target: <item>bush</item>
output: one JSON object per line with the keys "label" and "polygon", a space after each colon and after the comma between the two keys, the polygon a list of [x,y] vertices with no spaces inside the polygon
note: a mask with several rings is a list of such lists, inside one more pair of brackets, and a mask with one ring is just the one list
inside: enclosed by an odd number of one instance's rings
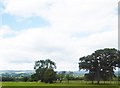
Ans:
{"label": "bush", "polygon": [[2,77],[2,81],[15,81],[15,78],[11,77]]}

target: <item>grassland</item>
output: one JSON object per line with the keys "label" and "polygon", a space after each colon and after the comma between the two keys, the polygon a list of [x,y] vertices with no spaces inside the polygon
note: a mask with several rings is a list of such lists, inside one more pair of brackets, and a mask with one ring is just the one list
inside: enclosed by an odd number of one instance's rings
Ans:
{"label": "grassland", "polygon": [[38,82],[2,82],[2,88],[120,88],[120,87],[117,82],[111,82],[113,83],[108,82],[104,83],[106,84],[102,83],[100,85],[96,84],[91,84],[91,82],[87,82],[83,81],[85,82],[77,81],[70,81],[70,83],[66,82],[59,83],[59,82],[51,84],[49,84]]}

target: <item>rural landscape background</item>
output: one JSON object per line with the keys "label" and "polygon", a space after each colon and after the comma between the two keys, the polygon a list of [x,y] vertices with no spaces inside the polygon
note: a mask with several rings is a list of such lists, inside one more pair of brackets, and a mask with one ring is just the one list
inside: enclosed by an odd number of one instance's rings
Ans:
{"label": "rural landscape background", "polygon": [[48,86],[52,88],[58,86],[56,87],[70,88],[74,87],[79,88],[79,87],[84,88],[88,88],[86,87],[93,88],[99,87],[108,88],[118,88],[120,79],[119,71],[120,65],[120,57],[118,33],[118,28],[119,24],[118,20],[119,16],[119,0],[59,0],[0,0],[0,70],[1,82],[2,88],[6,88],[21,87],[39,88],[40,86],[44,87]]}

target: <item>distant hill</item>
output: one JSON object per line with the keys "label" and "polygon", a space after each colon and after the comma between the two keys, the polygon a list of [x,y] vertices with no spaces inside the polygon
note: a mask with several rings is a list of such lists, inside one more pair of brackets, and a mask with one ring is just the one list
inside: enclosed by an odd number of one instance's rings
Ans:
{"label": "distant hill", "polygon": [[[7,74],[5,73],[12,74],[32,74],[36,72],[33,70],[0,70],[0,74]],[[82,76],[86,73],[89,73],[85,71],[70,71],[73,72],[73,75],[77,77],[78,76]],[[119,75],[120,77],[120,71],[115,71],[115,75],[118,76]],[[70,72],[68,71],[66,71],[66,75],[67,74]],[[63,71],[57,71],[58,73]]]}
{"label": "distant hill", "polygon": [[7,73],[11,74],[12,73],[34,73],[34,70],[0,70],[0,74]]}
{"label": "distant hill", "polygon": [[[0,70],[0,74],[32,74],[36,71],[33,70]],[[74,76],[82,76],[87,72],[84,71],[72,71]],[[69,72],[69,71],[65,71],[67,75]],[[57,71],[58,73],[63,71]]]}

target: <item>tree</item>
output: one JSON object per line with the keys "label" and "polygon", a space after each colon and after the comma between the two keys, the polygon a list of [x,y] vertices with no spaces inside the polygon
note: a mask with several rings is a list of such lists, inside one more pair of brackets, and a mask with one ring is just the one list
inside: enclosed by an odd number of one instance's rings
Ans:
{"label": "tree", "polygon": [[29,78],[28,77],[24,77],[23,76],[22,81],[27,82]]}
{"label": "tree", "polygon": [[47,68],[44,74],[44,82],[47,83],[53,83],[54,80],[56,80],[56,72],[54,72],[54,70],[50,68],[48,70]]}
{"label": "tree", "polygon": [[48,69],[56,69],[56,66],[54,62],[49,59],[46,59],[45,62],[45,67]]}
{"label": "tree", "polygon": [[31,75],[31,79],[29,80],[34,81],[38,81],[39,79],[39,78],[36,73],[35,73]]}
{"label": "tree", "polygon": [[66,73],[66,78],[69,85],[69,81],[73,79],[74,77],[73,76],[73,72],[71,72],[69,71],[67,75]]}
{"label": "tree", "polygon": [[94,77],[93,79],[94,74],[88,73],[90,74],[86,74],[85,73],[84,78],[86,81],[90,81],[91,80],[93,85],[94,81]]}
{"label": "tree", "polygon": [[112,49],[106,48],[104,49],[96,50],[95,52],[90,55],[82,57],[78,60],[80,60],[79,65],[79,69],[82,70],[80,69],[85,69],[90,72],[88,73],[92,75],[93,75],[92,80],[97,80],[98,85],[100,81],[100,80],[105,79],[103,78],[112,79],[112,77],[114,74],[113,68],[114,70],[116,67],[120,67],[120,61],[119,63],[120,56],[120,52],[117,50],[113,48]]}
{"label": "tree", "polygon": [[57,74],[57,78],[60,82],[60,83],[64,80],[62,79],[66,79],[65,78],[66,71],[62,71]]}
{"label": "tree", "polygon": [[[35,74],[32,75],[31,78],[32,78],[36,81],[40,80],[41,82],[46,82],[46,79],[47,79],[46,77],[48,77],[49,80],[49,76],[50,76],[55,74],[53,74],[54,73],[54,69],[56,69],[56,64],[52,61],[50,59],[46,59],[46,60],[39,60],[39,61],[35,61],[35,66],[34,66],[34,69],[35,69]],[[51,75],[48,75],[46,73],[49,73],[49,72],[52,73]],[[52,82],[51,80],[50,81],[48,80],[49,82]],[[47,76],[45,77],[45,76]],[[52,72],[53,72],[53,73]],[[46,74],[46,75],[45,74]]]}

